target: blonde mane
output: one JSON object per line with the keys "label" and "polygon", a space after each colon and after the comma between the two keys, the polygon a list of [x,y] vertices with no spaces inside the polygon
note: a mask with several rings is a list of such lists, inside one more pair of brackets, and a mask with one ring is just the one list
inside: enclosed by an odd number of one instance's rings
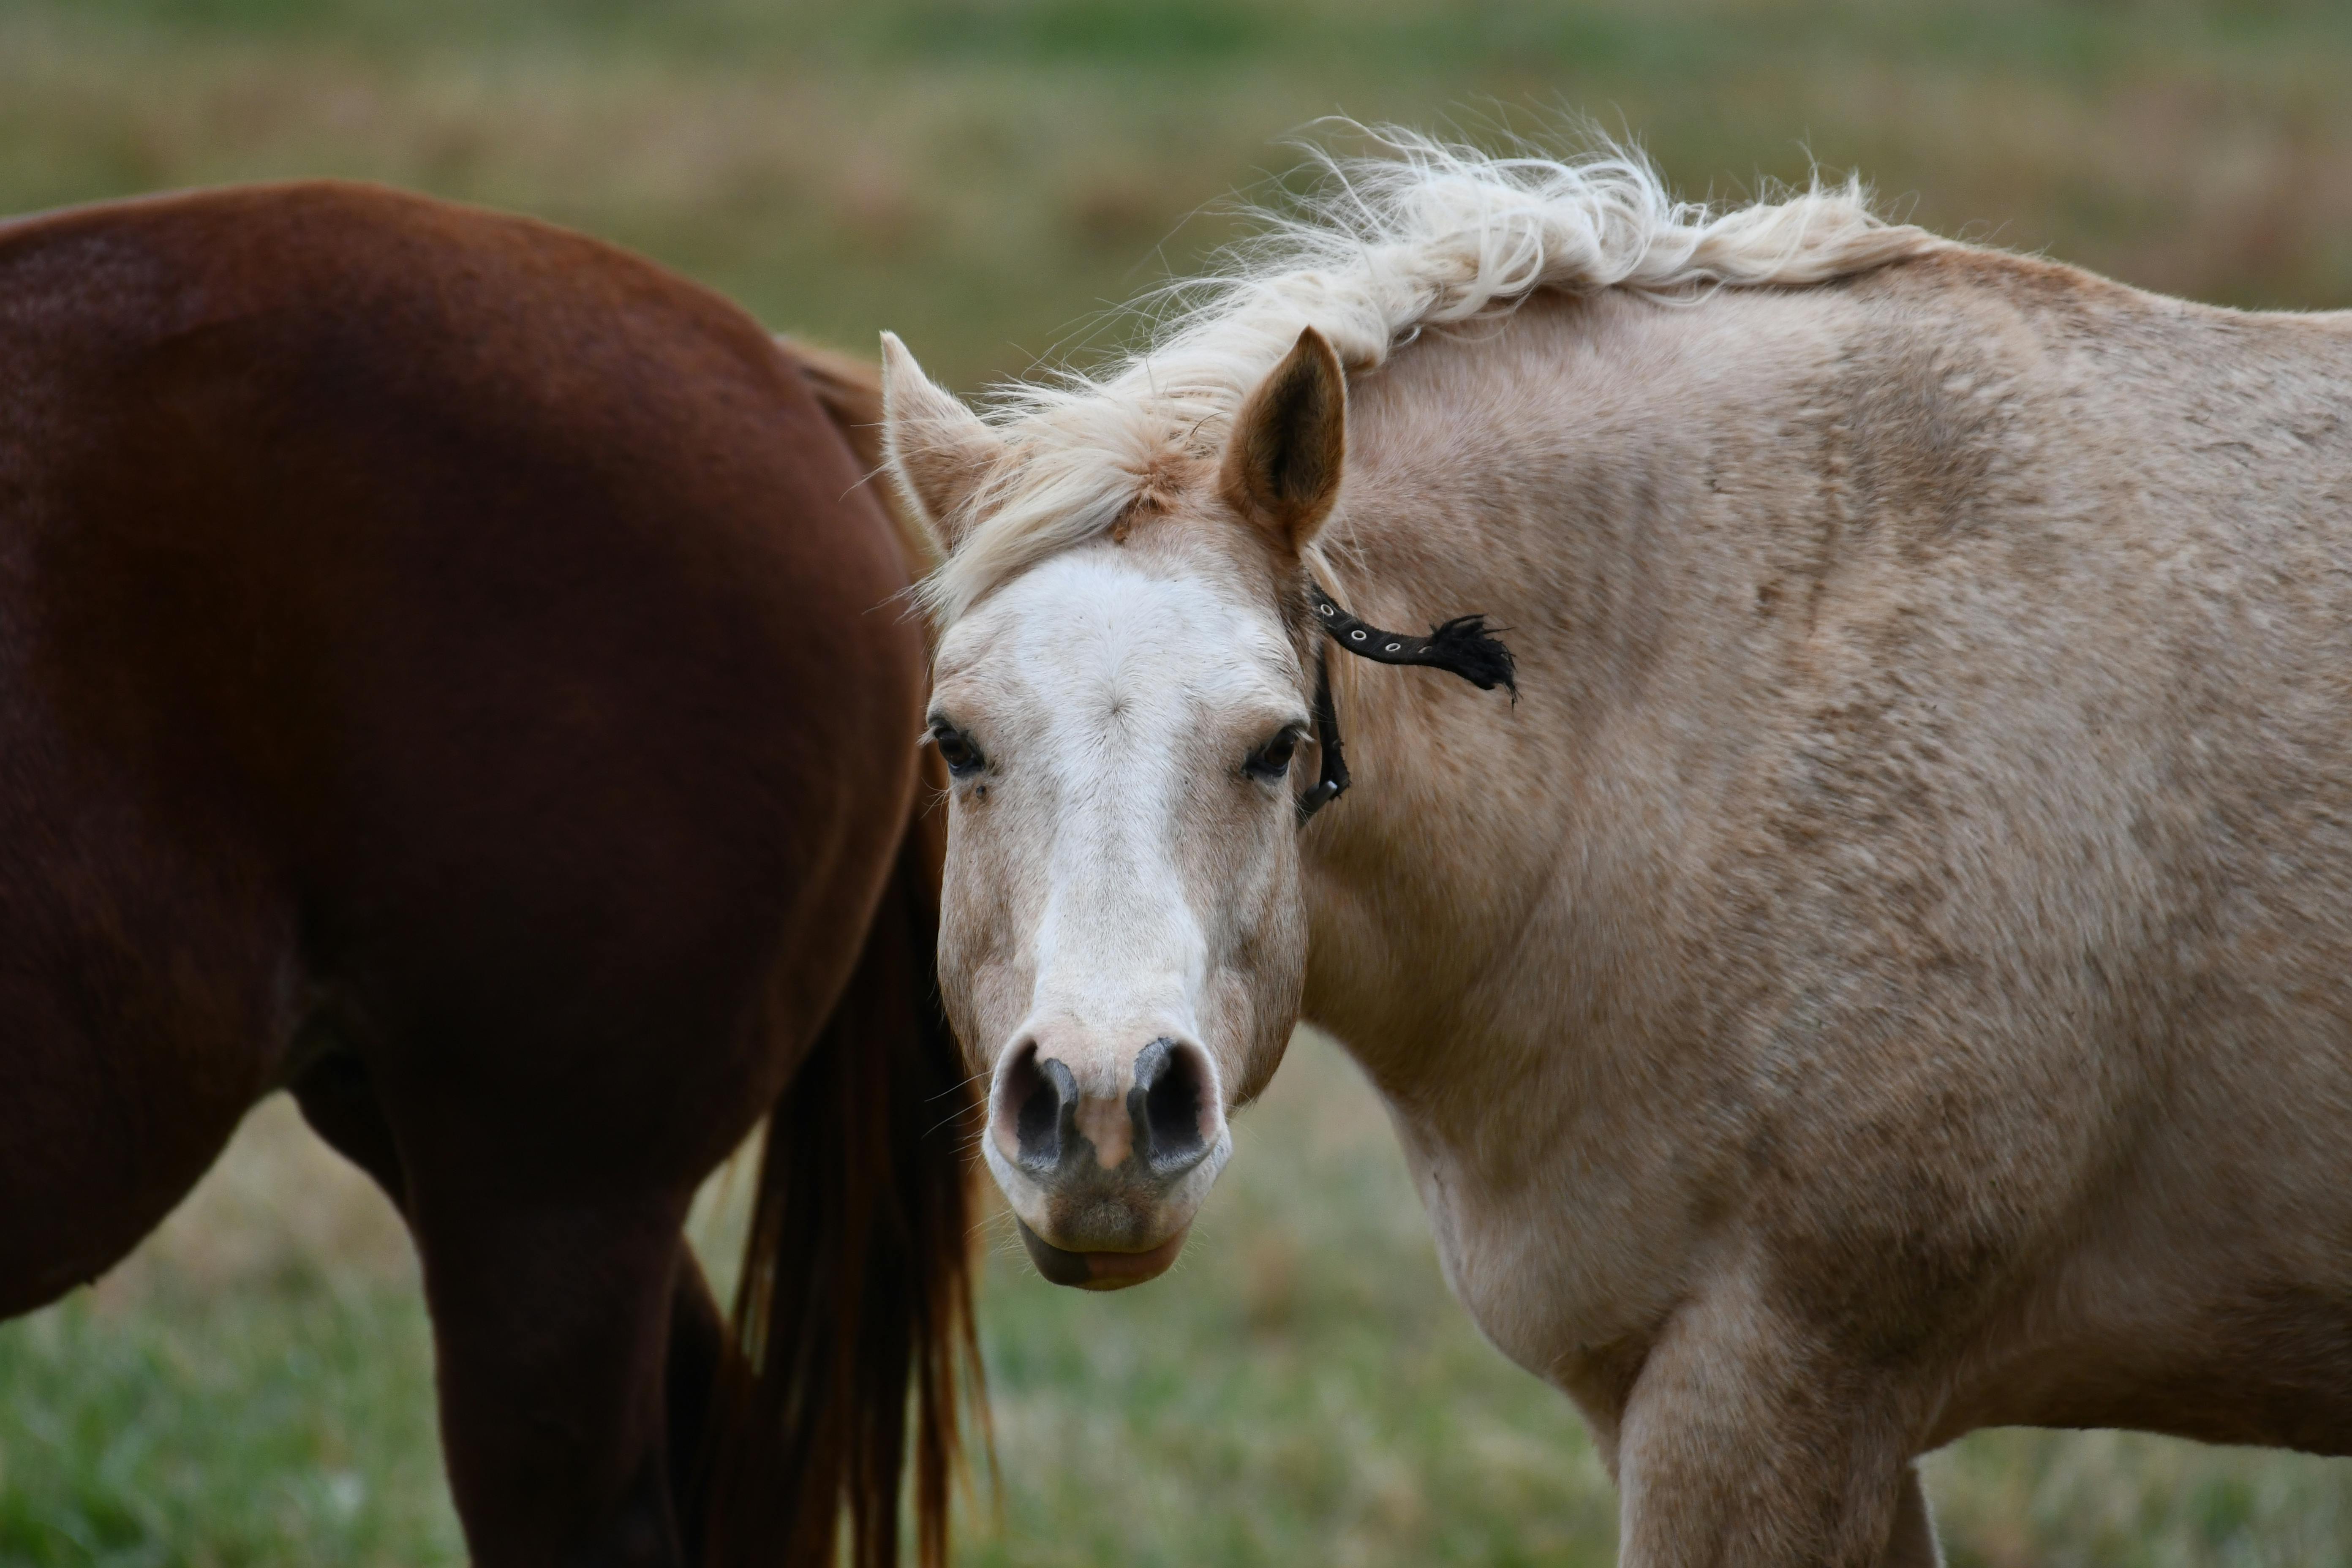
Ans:
{"label": "blonde mane", "polygon": [[1858,179],[1725,210],[1675,199],[1640,151],[1602,140],[1583,154],[1496,156],[1401,129],[1378,129],[1376,155],[1349,158],[1310,148],[1326,178],[1294,216],[1265,215],[1265,232],[1227,254],[1225,269],[1157,291],[1173,309],[1143,347],[1089,373],[1073,370],[996,388],[984,415],[1005,445],[990,479],[970,500],[972,525],[961,549],[922,584],[922,598],[943,623],[956,619],[990,588],[1040,559],[1109,531],[1157,472],[1175,459],[1214,456],[1242,400],[1310,325],[1322,332],[1350,372],[1377,366],[1420,332],[1506,313],[1539,289],[1586,292],[1612,288],[1693,299],[1711,287],[1804,286],[1874,269],[1949,243],[1924,230],[1880,219]]}

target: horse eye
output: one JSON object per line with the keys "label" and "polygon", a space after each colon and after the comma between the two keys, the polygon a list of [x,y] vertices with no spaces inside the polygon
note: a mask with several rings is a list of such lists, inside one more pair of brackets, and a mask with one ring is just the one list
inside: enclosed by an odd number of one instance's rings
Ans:
{"label": "horse eye", "polygon": [[1245,769],[1255,775],[1269,781],[1281,779],[1286,774],[1297,749],[1298,737],[1296,731],[1286,730],[1251,753],[1245,761]]}
{"label": "horse eye", "polygon": [[942,721],[934,724],[932,734],[933,743],[952,775],[961,777],[968,775],[984,766],[985,757],[963,732]]}

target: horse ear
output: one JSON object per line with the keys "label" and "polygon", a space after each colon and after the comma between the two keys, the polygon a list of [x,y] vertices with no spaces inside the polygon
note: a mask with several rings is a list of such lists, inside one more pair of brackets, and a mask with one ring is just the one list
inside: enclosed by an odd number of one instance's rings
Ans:
{"label": "horse ear", "polygon": [[1312,327],[1304,330],[1290,353],[1244,400],[1223,462],[1220,486],[1228,503],[1294,554],[1304,549],[1333,509],[1344,468],[1346,440],[1346,383],[1339,359],[1327,340]]}
{"label": "horse ear", "polygon": [[943,553],[953,553],[973,521],[971,500],[1000,453],[1000,442],[977,416],[928,379],[909,352],[893,332],[882,333],[883,369],[884,447],[890,476],[908,508],[925,523]]}

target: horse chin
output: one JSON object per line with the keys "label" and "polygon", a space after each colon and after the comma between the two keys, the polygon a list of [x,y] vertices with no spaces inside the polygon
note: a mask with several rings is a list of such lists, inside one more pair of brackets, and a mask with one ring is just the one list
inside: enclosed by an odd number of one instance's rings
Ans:
{"label": "horse chin", "polygon": [[1102,1291],[1120,1289],[1146,1282],[1165,1271],[1181,1250],[1189,1232],[1189,1222],[1159,1245],[1143,1251],[1072,1251],[1049,1244],[1016,1215],[1014,1219],[1029,1256],[1041,1275],[1050,1282],[1084,1289]]}

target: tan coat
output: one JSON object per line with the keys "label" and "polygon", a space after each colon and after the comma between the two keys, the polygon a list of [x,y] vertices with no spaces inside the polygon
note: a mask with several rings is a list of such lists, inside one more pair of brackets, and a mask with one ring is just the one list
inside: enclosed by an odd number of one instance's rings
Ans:
{"label": "tan coat", "polygon": [[1352,468],[1327,547],[1360,616],[1407,626],[1473,605],[1513,628],[1522,701],[1475,701],[1426,673],[1346,664],[1341,709],[1359,787],[1309,832],[1307,1016],[1346,1038],[1394,1104],[1457,1291],[1499,1346],[1574,1394],[1612,1451],[1661,1426],[1683,1436],[1649,1452],[1732,1518],[1705,1429],[1795,1457],[1870,1443],[1905,1457],[1988,1425],[2127,1426],[2221,1441],[2352,1451],[2352,317],[2252,317],[2178,304],[2031,259],[1950,252],[1832,287],[1664,306],[1618,294],[1527,307],[1486,342],[1421,343],[1353,386]]}
{"label": "tan coat", "polygon": [[[1047,1256],[1173,1254],[1196,1198],[1122,1158],[1013,1170],[1053,1059],[1073,1065],[1066,1111],[1107,1127],[1146,1030],[1193,1055],[1205,1138],[1271,1068],[1287,1003],[1347,1042],[1390,1101],[1458,1295],[1497,1346],[1579,1402],[1623,1489],[1628,1565],[1922,1563],[1936,1556],[1911,1458],[1989,1424],[2102,1425],[2352,1453],[2352,317],[2248,316],[2153,298],[2053,264],[1933,242],[1885,248],[1847,277],[1668,298],[1620,287],[1536,289],[1503,317],[1410,332],[1339,363],[1311,331],[1250,398],[1201,427],[1152,416],[1192,395],[1108,384],[1133,428],[1161,443],[1108,528],[1039,522],[1016,550],[992,518],[1055,510],[1021,488],[1055,410],[983,427],[897,356],[890,366],[894,471],[951,547],[934,722],[971,757],[953,805],[942,972],[961,1030],[996,1073],[991,1161]],[[1284,795],[1249,794],[1267,733],[1303,723],[1321,651],[1300,606],[1309,570],[1367,621],[1412,630],[1472,609],[1505,626],[1520,671],[1517,705],[1431,672],[1329,658],[1355,789],[1291,837]],[[1066,907],[1092,910],[1079,942],[1055,924]]]}

